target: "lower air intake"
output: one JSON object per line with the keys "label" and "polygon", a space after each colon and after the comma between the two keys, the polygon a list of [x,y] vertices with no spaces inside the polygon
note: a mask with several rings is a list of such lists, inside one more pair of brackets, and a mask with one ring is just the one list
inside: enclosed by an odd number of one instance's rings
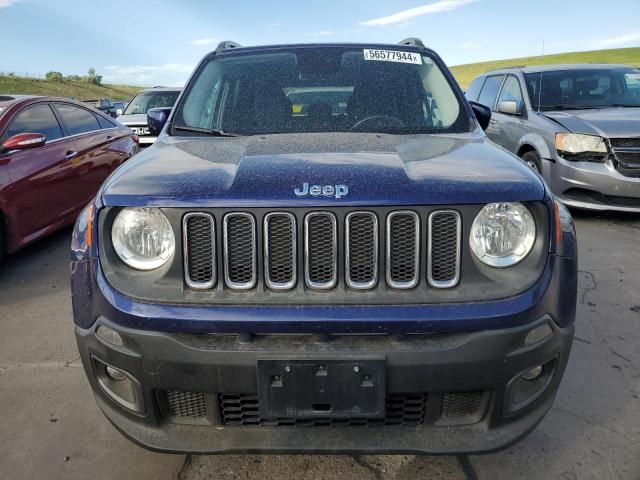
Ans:
{"label": "lower air intake", "polygon": [[205,418],[207,413],[205,398],[204,392],[189,392],[169,390],[165,392],[167,407],[170,415],[177,417],[190,418]]}
{"label": "lower air intake", "polygon": [[259,413],[260,405],[257,395],[237,394],[218,394],[218,403],[221,421],[223,425],[234,426],[258,426],[275,427],[279,426],[302,427],[367,427],[398,426],[413,427],[424,424],[425,417],[427,394],[393,394],[386,397],[385,417],[381,418],[349,418],[328,416],[324,417],[304,418],[285,418],[269,419],[261,418]]}
{"label": "lower air intake", "polygon": [[479,413],[484,399],[484,391],[477,391],[475,392],[456,392],[444,393],[442,397],[441,412],[441,416],[447,418],[472,417]]}

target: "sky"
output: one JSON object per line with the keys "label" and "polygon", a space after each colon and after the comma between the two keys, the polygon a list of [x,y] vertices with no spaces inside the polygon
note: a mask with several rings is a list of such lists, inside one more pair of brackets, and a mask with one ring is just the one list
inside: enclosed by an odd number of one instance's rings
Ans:
{"label": "sky", "polygon": [[449,66],[482,61],[536,55],[550,53],[640,46],[640,0],[319,0],[277,1],[253,0],[0,0],[0,72],[13,72],[17,75],[43,75],[52,69],[67,74],[84,74],[93,66],[106,83],[182,86],[199,60],[222,40],[232,40],[244,45],[289,43],[332,42],[395,43],[406,37],[417,36],[429,47],[437,51]]}

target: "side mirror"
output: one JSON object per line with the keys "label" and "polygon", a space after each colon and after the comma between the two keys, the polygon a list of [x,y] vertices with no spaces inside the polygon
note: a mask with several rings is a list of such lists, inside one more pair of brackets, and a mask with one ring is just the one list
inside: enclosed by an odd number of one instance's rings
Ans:
{"label": "side mirror", "polygon": [[45,145],[46,139],[45,135],[38,133],[20,133],[22,134],[17,134],[9,138],[2,144],[2,148],[6,151],[31,149],[40,147]]}
{"label": "side mirror", "polygon": [[172,108],[168,107],[162,107],[158,108],[153,108],[147,111],[147,120],[149,131],[152,136],[158,136],[166,123],[171,112]]}
{"label": "side mirror", "polygon": [[497,111],[504,114],[513,115],[519,115],[520,113],[517,102],[512,100],[508,100],[504,101],[500,101],[497,106]]}
{"label": "side mirror", "polygon": [[123,113],[123,109],[121,108],[117,108],[115,112],[116,116],[121,116]]}
{"label": "side mirror", "polygon": [[484,131],[488,128],[491,118],[491,109],[479,103],[471,101],[469,103],[477,119],[479,124]]}

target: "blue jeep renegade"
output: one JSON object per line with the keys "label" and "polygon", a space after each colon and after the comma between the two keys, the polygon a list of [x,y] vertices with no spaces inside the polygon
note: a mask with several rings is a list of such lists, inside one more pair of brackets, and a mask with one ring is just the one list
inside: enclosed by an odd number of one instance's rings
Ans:
{"label": "blue jeep renegade", "polygon": [[571,216],[555,201],[541,178],[517,158],[488,141],[483,132],[491,115],[484,106],[468,103],[443,61],[416,38],[393,45],[324,44],[245,47],[226,41],[200,62],[173,110],[157,109],[148,112],[150,127],[159,140],[114,172],[76,223],[72,244],[72,283],[75,330],[82,362],[100,408],[121,433],[149,449],[178,452],[420,452],[429,453],[490,451],[506,446],[529,433],[550,409],[567,363],[573,337],[577,286],[577,249]]}

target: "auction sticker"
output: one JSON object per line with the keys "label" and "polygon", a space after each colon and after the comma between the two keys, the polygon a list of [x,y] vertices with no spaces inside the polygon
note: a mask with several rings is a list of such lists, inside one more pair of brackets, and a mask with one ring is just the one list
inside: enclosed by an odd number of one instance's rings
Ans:
{"label": "auction sticker", "polygon": [[369,49],[364,49],[364,59],[371,61],[383,61],[415,64],[422,65],[422,59],[420,55],[416,53],[400,51]]}

